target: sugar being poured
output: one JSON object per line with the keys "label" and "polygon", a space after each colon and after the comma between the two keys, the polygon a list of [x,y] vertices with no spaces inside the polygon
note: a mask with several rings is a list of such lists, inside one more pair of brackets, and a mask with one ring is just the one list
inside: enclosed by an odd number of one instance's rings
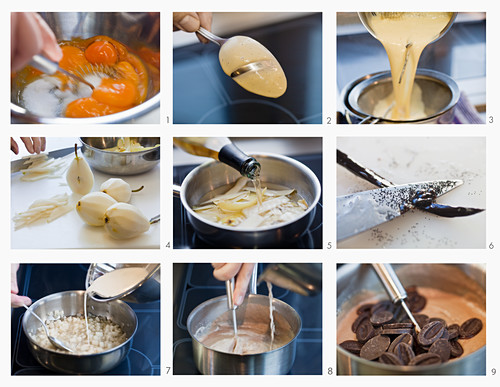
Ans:
{"label": "sugar being poured", "polygon": [[90,339],[88,324],[87,301],[88,296],[94,294],[106,299],[113,298],[118,296],[131,290],[148,276],[148,271],[142,267],[124,267],[109,272],[95,279],[85,292],[84,297],[84,310],[87,338],[88,343]]}

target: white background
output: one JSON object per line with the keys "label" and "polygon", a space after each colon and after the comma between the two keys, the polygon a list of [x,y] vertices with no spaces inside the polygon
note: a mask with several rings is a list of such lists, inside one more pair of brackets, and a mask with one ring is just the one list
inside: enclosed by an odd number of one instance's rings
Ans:
{"label": "white background", "polygon": [[[498,222],[500,213],[498,197],[498,168],[500,161],[498,125],[500,118],[498,111],[498,40],[500,36],[500,10],[497,2],[477,0],[473,2],[441,0],[411,2],[391,1],[350,1],[346,2],[318,0],[298,1],[285,0],[241,2],[227,1],[199,1],[142,0],[138,2],[88,0],[84,2],[25,0],[21,2],[2,1],[0,34],[5,52],[0,66],[2,98],[3,102],[0,116],[4,144],[0,172],[3,176],[2,205],[4,215],[0,224],[2,239],[1,248],[1,308],[5,312],[2,327],[3,345],[0,351],[0,379],[9,386],[60,385],[87,386],[91,383],[133,385],[147,382],[149,386],[193,384],[215,385],[234,383],[244,385],[285,383],[294,387],[308,383],[318,386],[382,384],[395,383],[410,386],[441,383],[462,386],[473,384],[498,385],[500,375],[492,376],[490,369],[500,369],[500,340],[494,329],[499,323],[500,268]],[[172,366],[172,309],[171,290],[172,262],[197,262],[226,261],[300,262],[305,258],[302,251],[275,251],[191,250],[173,251],[164,247],[158,251],[144,250],[140,255],[144,262],[162,262],[161,345],[162,376],[157,377],[11,377],[11,364],[9,298],[9,262],[82,262],[116,260],[117,251],[10,250],[10,197],[9,192],[10,168],[9,136],[95,136],[135,136],[139,131],[142,136],[161,136],[162,151],[161,168],[162,247],[172,239],[172,199],[170,193],[172,177],[172,135],[211,136],[248,136],[249,126],[219,125],[204,126],[192,125],[173,126],[166,124],[166,117],[172,115],[172,52],[171,11],[199,11],[320,11],[323,15],[323,125],[289,126],[260,125],[251,127],[253,136],[323,136],[323,155],[324,249],[306,253],[308,260],[323,262],[323,375],[314,377],[288,376],[264,377],[233,377],[173,376],[166,368]],[[487,11],[487,117],[493,116],[495,123],[481,126],[426,126],[420,130],[420,136],[486,136],[487,153],[487,222],[486,245],[495,244],[495,249],[443,250],[390,250],[339,250],[326,248],[329,241],[335,246],[335,149],[337,136],[411,136],[410,128],[405,126],[391,127],[362,127],[327,125],[327,117],[335,118],[336,30],[336,12],[369,10],[374,8],[387,10],[456,11]],[[99,127],[67,126],[10,125],[9,101],[10,97],[10,66],[8,58],[10,11],[160,11],[162,20],[161,41],[162,120],[160,125],[111,125]],[[487,262],[487,323],[488,327],[487,377],[336,377],[335,339],[336,321],[335,266],[336,262],[417,262],[475,263]],[[119,251],[122,262],[136,262],[137,251]],[[327,375],[330,367],[334,375]]]}

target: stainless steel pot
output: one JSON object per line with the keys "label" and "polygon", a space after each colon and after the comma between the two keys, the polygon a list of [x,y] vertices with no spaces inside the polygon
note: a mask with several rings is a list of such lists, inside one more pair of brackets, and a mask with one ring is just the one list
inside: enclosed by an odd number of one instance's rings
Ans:
{"label": "stainless steel pot", "polygon": [[[435,288],[452,293],[466,296],[472,302],[486,306],[486,275],[484,266],[460,264],[455,265],[433,264],[410,264],[406,265],[393,265],[403,284],[422,286]],[[337,345],[337,374],[342,375],[407,375],[411,374],[432,375],[484,375],[486,371],[486,346],[466,356],[442,364],[425,366],[394,366],[366,360],[347,351]],[[343,265],[337,272],[337,322],[341,321],[344,314],[366,297],[366,292],[381,294],[381,299],[387,297],[385,292],[371,265]]]}
{"label": "stainless steel pot", "polygon": [[415,83],[420,86],[427,116],[423,119],[402,121],[386,119],[372,115],[376,103],[385,98],[392,92],[392,79],[389,71],[370,74],[355,80],[346,86],[341,93],[341,100],[344,106],[346,122],[352,124],[370,124],[374,123],[381,124],[447,124],[453,122],[455,106],[460,96],[460,92],[458,86],[454,80],[446,74],[427,69],[418,69],[416,74]]}
{"label": "stainless steel pot", "polygon": [[[125,342],[114,348],[98,354],[78,355],[70,353],[63,353],[40,347],[29,335],[35,332],[42,324],[30,313],[25,313],[22,322],[23,330],[28,340],[30,351],[38,362],[43,366],[58,373],[79,374],[101,374],[115,367],[127,356],[132,344],[133,337],[137,329],[138,323],[136,314],[125,302],[116,300],[108,303],[100,303],[89,299],[87,306],[89,311],[96,315],[105,316],[121,326],[127,337]],[[84,291],[65,291],[47,296],[34,303],[30,308],[35,313],[42,319],[46,320],[50,312],[62,310],[65,316],[83,314],[83,303]]]}
{"label": "stainless steel pot", "polygon": [[143,147],[154,147],[154,148],[136,152],[112,152],[103,149],[115,147],[120,137],[79,137],[82,144],[81,151],[85,158],[92,167],[104,173],[116,175],[133,175],[143,173],[148,171],[155,167],[160,161],[160,147],[155,146],[160,143],[160,137],[134,137]]}
{"label": "stainless steel pot", "polygon": [[[187,329],[192,338],[194,361],[198,369],[202,374],[209,375],[217,374],[222,375],[232,375],[236,374],[243,375],[285,374],[289,372],[295,359],[296,339],[301,329],[301,318],[292,307],[281,301],[274,298],[273,303],[276,325],[278,319],[284,319],[291,330],[293,339],[282,347],[264,353],[243,355],[226,353],[210,349],[200,342],[196,334],[200,328],[208,327],[211,323],[226,313],[229,319],[226,296],[222,296],[206,301],[195,308],[189,315],[187,321]],[[268,296],[251,294],[246,299],[244,303],[236,309],[238,324],[256,322],[269,321],[269,300]]]}
{"label": "stainless steel pot", "polygon": [[[133,49],[146,45],[160,51],[160,35],[159,24],[155,24],[154,16],[148,12],[40,12],[41,16],[53,30],[58,40],[69,40],[74,37],[87,38],[98,35],[106,35],[121,42]],[[65,124],[70,125],[77,123],[87,124],[120,123],[126,122],[130,123],[149,112],[159,107],[160,101],[160,93],[153,94],[152,91],[148,93],[146,101],[139,105],[125,111],[101,117],[85,118],[42,117],[31,114],[22,107],[17,104],[17,90],[11,89],[11,114],[15,123]]]}
{"label": "stainless steel pot", "polygon": [[160,290],[161,286],[160,271],[160,264],[149,264],[121,263],[117,264],[101,263],[94,263],[89,266],[85,282],[85,287],[86,289],[99,277],[105,274],[121,268],[134,267],[140,267],[147,271],[148,275],[141,281],[132,288],[121,294],[112,298],[103,299],[99,298],[93,294],[89,296],[97,302],[107,302],[118,299],[128,302],[139,303],[144,303],[156,301],[160,300]]}
{"label": "stainless steel pot", "polygon": [[314,218],[315,213],[321,194],[321,186],[318,179],[312,171],[301,163],[289,157],[274,154],[263,153],[259,154],[251,154],[261,163],[261,180],[263,184],[267,183],[280,185],[296,189],[297,193],[306,201],[309,207],[302,216],[292,221],[253,230],[242,230],[229,226],[221,225],[208,221],[195,212],[191,207],[198,204],[203,196],[217,188],[235,182],[240,176],[238,172],[229,166],[214,160],[205,163],[197,167],[189,173],[180,186],[174,185],[174,194],[178,194],[185,209],[190,222],[200,238],[209,243],[218,247],[251,248],[263,248],[278,247],[283,244],[290,243],[302,236],[309,228]]}

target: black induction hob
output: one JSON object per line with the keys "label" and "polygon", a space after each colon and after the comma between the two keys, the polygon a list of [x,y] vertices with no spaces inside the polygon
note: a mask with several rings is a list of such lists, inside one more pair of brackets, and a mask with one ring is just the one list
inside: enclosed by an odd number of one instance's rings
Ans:
{"label": "black induction hob", "polygon": [[[190,312],[201,303],[209,299],[226,294],[224,282],[216,280],[212,274],[213,270],[210,264],[184,264],[174,263],[173,272],[174,283],[173,294],[174,298],[173,331],[173,372],[177,375],[194,375],[199,374],[193,360],[192,342],[186,327],[187,318]],[[297,339],[296,356],[295,361],[289,374],[296,375],[321,375],[322,371],[322,294],[310,297],[302,296],[273,285],[273,295],[293,307],[302,319],[302,329]],[[266,284],[261,284],[256,293],[268,295]],[[259,264],[259,273],[261,272],[264,264]]]}
{"label": "black induction hob", "polygon": [[[191,248],[202,249],[220,248],[221,247],[212,245],[199,238],[188,219],[186,210],[183,207],[179,198],[174,198],[173,203],[173,220],[174,224],[173,231],[173,246],[177,249]],[[288,249],[301,248],[322,249],[322,221],[323,217],[322,204],[322,195],[317,205],[315,215],[312,223],[308,231],[296,241],[286,245],[277,246],[274,248]],[[322,154],[294,156],[293,158],[310,168],[315,174],[322,185]],[[173,179],[175,183],[180,184],[190,171],[198,165],[174,166]]]}
{"label": "black induction hob", "polygon": [[[134,337],[131,350],[126,358],[116,367],[105,374],[110,375],[160,375],[160,301],[141,304],[129,304],[136,313],[138,320],[138,328]],[[21,265],[18,274],[19,294],[25,295],[31,298],[33,302],[50,294],[70,290],[81,290],[85,288],[85,281],[88,265],[70,264],[30,264]],[[11,318],[11,350],[12,358],[11,371],[12,375],[53,375],[54,373],[41,366],[32,355],[28,346],[28,341],[22,329],[22,319],[25,312],[24,308],[12,309]]]}
{"label": "black induction hob", "polygon": [[276,99],[259,96],[243,89],[222,71],[218,57],[219,47],[212,43],[204,45],[199,43],[173,49],[173,124],[190,124],[194,123],[219,124],[227,123],[232,124],[295,124],[299,123],[310,124],[321,124],[322,120],[322,15],[318,13],[246,31],[241,31],[236,35],[246,35],[260,42],[274,54],[282,66],[287,78],[288,87],[284,95]]}

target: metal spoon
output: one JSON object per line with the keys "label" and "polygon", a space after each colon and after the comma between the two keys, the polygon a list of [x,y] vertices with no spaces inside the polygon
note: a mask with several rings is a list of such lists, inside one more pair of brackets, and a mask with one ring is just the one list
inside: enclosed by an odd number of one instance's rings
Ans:
{"label": "metal spoon", "polygon": [[61,341],[58,339],[50,335],[47,327],[45,323],[37,314],[33,312],[30,308],[23,304],[24,308],[28,311],[40,321],[50,342],[56,347],[71,353],[74,352],[74,351]]}
{"label": "metal spoon", "polygon": [[[230,74],[231,78],[237,77],[247,72],[252,71],[257,71],[262,69],[266,67],[274,67],[273,63],[269,60],[264,60],[266,61],[255,62],[244,65],[240,67],[234,71]],[[220,47],[229,40],[226,38],[222,38],[205,29],[201,27],[197,30],[197,34],[198,33],[210,41],[220,46]]]}

